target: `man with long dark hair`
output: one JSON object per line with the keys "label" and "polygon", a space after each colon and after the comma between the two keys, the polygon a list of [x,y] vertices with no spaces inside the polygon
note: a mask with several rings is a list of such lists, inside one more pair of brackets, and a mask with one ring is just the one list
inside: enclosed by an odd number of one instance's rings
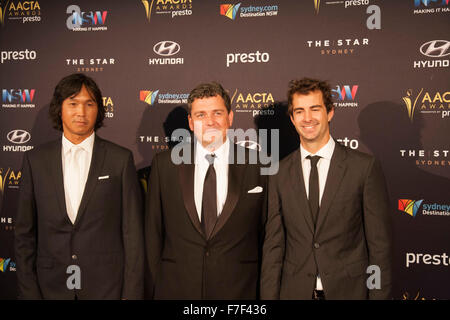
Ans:
{"label": "man with long dark hair", "polygon": [[105,113],[101,93],[93,79],[82,74],[72,74],[62,79],[56,86],[49,110],[49,114],[55,128],[63,132],[61,139],[44,144],[24,154],[23,173],[15,232],[15,247],[19,293],[21,299],[140,299],[143,295],[143,275],[144,259],[141,196],[132,154],[129,150],[97,137],[96,130],[102,126]]}

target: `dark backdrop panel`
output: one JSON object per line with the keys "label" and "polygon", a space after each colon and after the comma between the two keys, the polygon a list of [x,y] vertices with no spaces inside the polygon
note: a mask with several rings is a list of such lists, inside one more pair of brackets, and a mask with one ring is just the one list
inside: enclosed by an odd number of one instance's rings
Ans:
{"label": "dark backdrop panel", "polygon": [[[166,101],[165,94],[186,95],[197,83],[216,80],[229,91],[235,116],[234,128],[280,129],[280,156],[284,157],[298,146],[298,137],[286,114],[286,93],[289,80],[306,76],[329,80],[334,92],[336,111],[332,124],[332,136],[350,147],[374,154],[382,163],[388,184],[394,228],[394,295],[396,299],[449,299],[450,187],[449,131],[450,127],[449,49],[450,5],[445,1],[406,0],[400,1],[289,1],[285,0],[261,1],[183,1],[158,0],[118,2],[97,0],[76,2],[85,19],[80,27],[85,31],[72,31],[65,25],[71,14],[65,13],[73,1],[11,1],[0,1],[0,88],[1,92],[0,129],[0,298],[14,299],[17,295],[13,243],[14,222],[21,176],[21,165],[24,151],[60,136],[48,118],[48,108],[55,85],[63,76],[75,72],[83,72],[93,77],[101,87],[107,112],[106,126],[98,131],[99,135],[131,149],[138,169],[149,167],[154,154],[168,148],[168,138],[175,128],[187,128],[186,101]],[[179,45],[179,53],[165,57],[154,51],[154,46],[163,41],[172,41]],[[230,61],[232,55],[253,53],[265,61],[249,63]],[[264,7],[269,13],[264,16],[246,17],[240,15],[249,6]],[[226,4],[240,6],[234,19],[220,14],[220,6]],[[405,213],[398,200],[416,201],[417,212]],[[151,105],[141,100],[143,94],[157,91],[156,100]],[[95,23],[88,18],[92,13],[106,18]],[[379,28],[368,28],[368,20],[374,19]],[[415,110],[409,115],[407,105]],[[152,10],[146,11],[144,3]]]}

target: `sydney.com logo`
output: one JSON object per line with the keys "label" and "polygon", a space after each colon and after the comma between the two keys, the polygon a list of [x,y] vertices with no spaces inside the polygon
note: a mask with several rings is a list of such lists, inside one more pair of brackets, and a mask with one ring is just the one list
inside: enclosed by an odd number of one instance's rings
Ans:
{"label": "sydney.com logo", "polygon": [[[11,261],[11,259],[9,258],[0,258],[0,271],[3,272],[10,271],[15,272],[16,270],[16,266],[15,262]],[[9,265],[9,269],[8,267]]]}
{"label": "sydney.com logo", "polygon": [[236,4],[220,4],[220,15],[224,16],[234,21],[240,10],[239,17],[244,18],[261,17],[272,16],[276,16],[278,13],[278,5],[258,6],[241,6],[241,2]]}
{"label": "sydney.com logo", "polygon": [[148,90],[141,90],[139,96],[140,100],[148,104],[148,105],[152,105],[156,103],[161,104],[186,104],[189,94],[187,93],[159,93],[160,90],[156,90],[152,91]]}
{"label": "sydney.com logo", "polygon": [[415,217],[419,211],[421,204],[422,206],[422,215],[443,216],[450,216],[450,205],[441,204],[433,203],[432,204],[426,203],[422,204],[424,200],[398,199],[398,210],[399,210],[413,217]]}

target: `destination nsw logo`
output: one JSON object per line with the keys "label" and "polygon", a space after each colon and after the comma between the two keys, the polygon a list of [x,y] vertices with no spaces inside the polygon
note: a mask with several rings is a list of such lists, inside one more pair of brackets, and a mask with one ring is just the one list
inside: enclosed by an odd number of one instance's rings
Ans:
{"label": "destination nsw logo", "polygon": [[157,104],[186,104],[190,93],[160,93],[159,94],[160,90],[156,90],[152,91],[148,90],[141,90],[139,96],[140,100],[150,105]]}
{"label": "destination nsw logo", "polygon": [[424,200],[398,199],[398,210],[399,210],[415,218],[420,209],[421,204],[422,206],[422,215],[441,216],[450,216],[450,205],[445,204],[431,203],[423,203]]}
{"label": "destination nsw logo", "polygon": [[241,6],[241,2],[236,4],[220,4],[220,15],[224,16],[234,21],[239,12],[239,17],[244,18],[264,17],[269,16],[277,16],[278,12],[278,5],[254,6]]}
{"label": "destination nsw logo", "polygon": [[[16,266],[15,262],[11,261],[11,258],[0,258],[0,272],[4,272],[8,271],[15,272],[16,270]],[[9,269],[8,267],[9,265]]]}

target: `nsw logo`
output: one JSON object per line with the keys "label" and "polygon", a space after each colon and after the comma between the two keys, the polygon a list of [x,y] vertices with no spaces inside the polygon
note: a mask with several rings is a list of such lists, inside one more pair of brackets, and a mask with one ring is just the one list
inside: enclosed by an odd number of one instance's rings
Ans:
{"label": "nsw logo", "polygon": [[86,12],[81,10],[81,8],[77,5],[69,5],[66,10],[66,12],[69,16],[66,21],[66,25],[69,30],[76,31],[105,31],[108,29],[105,25],[108,13],[108,11],[90,11]]}
{"label": "nsw logo", "polygon": [[33,101],[35,93],[35,89],[3,89],[2,92],[2,102],[5,103],[30,103]]}
{"label": "nsw logo", "polygon": [[416,8],[417,7],[423,5],[427,7],[429,5],[433,3],[436,5],[443,5],[441,6],[447,5],[449,4],[449,0],[414,0],[414,4]]}
{"label": "nsw logo", "polygon": [[359,85],[337,85],[335,89],[332,89],[332,95],[336,102],[334,103],[335,107],[358,107],[358,102],[356,101],[355,100]]}
{"label": "nsw logo", "polygon": [[333,92],[336,98],[341,101],[346,100],[354,100],[358,89],[358,85],[348,86],[350,85],[345,85],[341,87],[342,86],[336,85],[336,89],[332,89]]}

